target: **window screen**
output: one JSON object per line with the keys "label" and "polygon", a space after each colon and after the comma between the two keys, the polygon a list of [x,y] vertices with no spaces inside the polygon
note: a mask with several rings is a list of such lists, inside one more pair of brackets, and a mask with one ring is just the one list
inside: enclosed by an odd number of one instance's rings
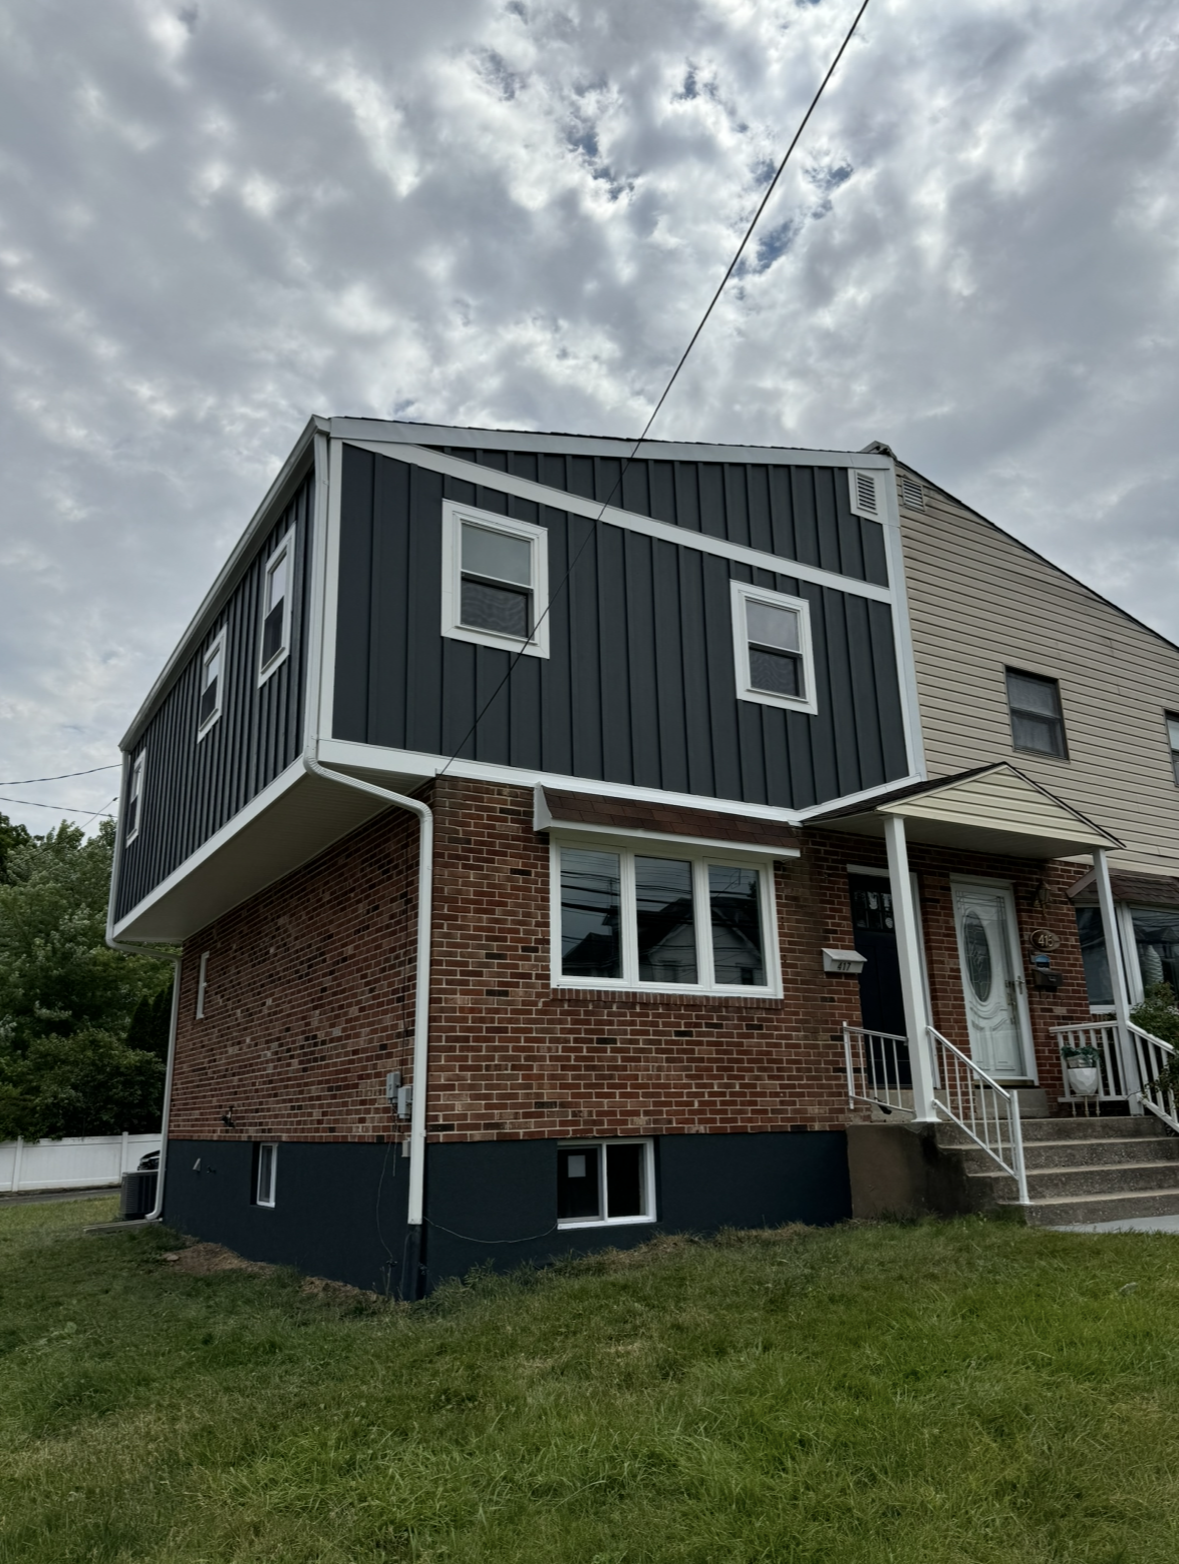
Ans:
{"label": "window screen", "polygon": [[275,555],[266,572],[263,610],[263,627],[261,661],[264,669],[274,662],[286,648],[286,613],[290,568],[290,546],[284,544]]}
{"label": "window screen", "polygon": [[224,648],[224,638],[220,635],[211,648],[206,652],[202,667],[202,685],[198,709],[198,729],[202,730],[218,716],[220,711]]}
{"label": "window screen", "polygon": [[783,696],[802,698],[806,695],[798,611],[747,598],[745,606],[749,653],[750,684],[754,689]]}
{"label": "window screen", "polygon": [[132,770],[130,788],[126,814],[125,838],[128,844],[138,835],[142,818],[142,802],[145,758],[142,754],[135,762]]}
{"label": "window screen", "polygon": [[530,540],[464,521],[461,528],[461,623],[468,628],[484,630],[524,640],[531,635],[533,628],[533,549]]}
{"label": "window screen", "polygon": [[1013,744],[1015,749],[1065,758],[1067,754],[1059,691],[1057,681],[1008,669],[1006,676]]}

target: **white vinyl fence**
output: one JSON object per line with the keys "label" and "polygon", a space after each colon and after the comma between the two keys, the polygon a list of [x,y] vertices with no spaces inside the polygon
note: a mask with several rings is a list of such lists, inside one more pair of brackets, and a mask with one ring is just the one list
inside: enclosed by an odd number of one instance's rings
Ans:
{"label": "white vinyl fence", "polygon": [[124,1134],[120,1135],[76,1137],[35,1142],[16,1141],[0,1143],[0,1194],[65,1189],[113,1186],[119,1184],[123,1172],[135,1170],[142,1156],[161,1148],[161,1134]]}

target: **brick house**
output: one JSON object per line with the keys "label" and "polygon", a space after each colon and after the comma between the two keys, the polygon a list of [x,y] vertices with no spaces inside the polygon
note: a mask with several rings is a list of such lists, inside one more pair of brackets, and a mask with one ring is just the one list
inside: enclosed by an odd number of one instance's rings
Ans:
{"label": "brick house", "polygon": [[[1177,805],[1179,652],[877,448],[849,453],[648,443],[633,462],[623,441],[313,419],[129,729],[110,919],[112,941],[181,945],[161,1196],[166,1221],[249,1254],[409,1296],[487,1260],[504,1267],[678,1230],[838,1220],[882,1197],[880,1150],[849,1156],[849,1128],[874,1144],[902,1120],[962,1137],[999,1193],[1031,1207],[1020,1124],[1075,1112],[1060,1042],[1095,1044],[1106,1121],[1152,1126],[1175,1105],[1143,1087],[1165,1045],[1135,1037],[1127,1013],[1145,972],[1179,959]],[[1162,783],[1111,778],[1111,748]],[[1102,680],[1139,681],[1111,709]]]}

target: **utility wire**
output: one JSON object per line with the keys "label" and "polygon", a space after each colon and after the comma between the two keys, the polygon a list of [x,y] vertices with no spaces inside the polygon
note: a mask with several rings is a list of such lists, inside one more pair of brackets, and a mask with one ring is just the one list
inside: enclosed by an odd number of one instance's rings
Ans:
{"label": "utility wire", "polygon": [[[66,806],[55,805],[24,799],[0,795],[0,801],[13,803],[27,807],[37,807],[54,810],[61,813],[78,815],[86,812],[82,809]],[[87,821],[105,813],[108,818],[115,818],[104,807],[87,816]],[[115,802],[116,797],[107,802]]]}
{"label": "utility wire", "polygon": [[9,785],[29,785],[46,781],[58,780],[89,775],[112,769],[120,769],[121,763],[114,764],[81,771],[31,779],[23,779],[0,781],[0,786]]}
{"label": "utility wire", "polygon": [[[734,273],[796,147],[811,117],[853,37],[870,1],[862,0],[853,21],[798,126],[718,286],[662,391],[640,435],[622,464],[616,479],[584,539],[571,560],[565,574],[536,623],[531,639],[550,612],[555,599],[566,587],[574,569],[589,543],[597,534],[599,524],[621,486],[627,469],[634,461],[695,345]],[[474,734],[481,720],[507,683],[524,652],[523,648],[512,655],[505,674],[479,710],[465,736],[437,775],[442,777]]]}

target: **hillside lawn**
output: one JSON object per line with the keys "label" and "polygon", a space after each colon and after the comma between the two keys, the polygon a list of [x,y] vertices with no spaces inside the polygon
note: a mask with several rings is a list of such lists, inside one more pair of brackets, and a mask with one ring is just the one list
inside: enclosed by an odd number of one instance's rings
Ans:
{"label": "hillside lawn", "polygon": [[157,1228],[86,1236],[82,1226],[113,1217],[112,1200],[0,1207],[0,1560],[7,1564],[137,1561],[534,1561],[538,1564],[740,1564],[753,1560],[840,1564],[1172,1563],[1179,1555],[1179,1239],[1164,1235],[1073,1236],[978,1219],[728,1235],[707,1243],[676,1239],[512,1279],[480,1275],[409,1308],[269,1269],[218,1269],[224,1258]]}

